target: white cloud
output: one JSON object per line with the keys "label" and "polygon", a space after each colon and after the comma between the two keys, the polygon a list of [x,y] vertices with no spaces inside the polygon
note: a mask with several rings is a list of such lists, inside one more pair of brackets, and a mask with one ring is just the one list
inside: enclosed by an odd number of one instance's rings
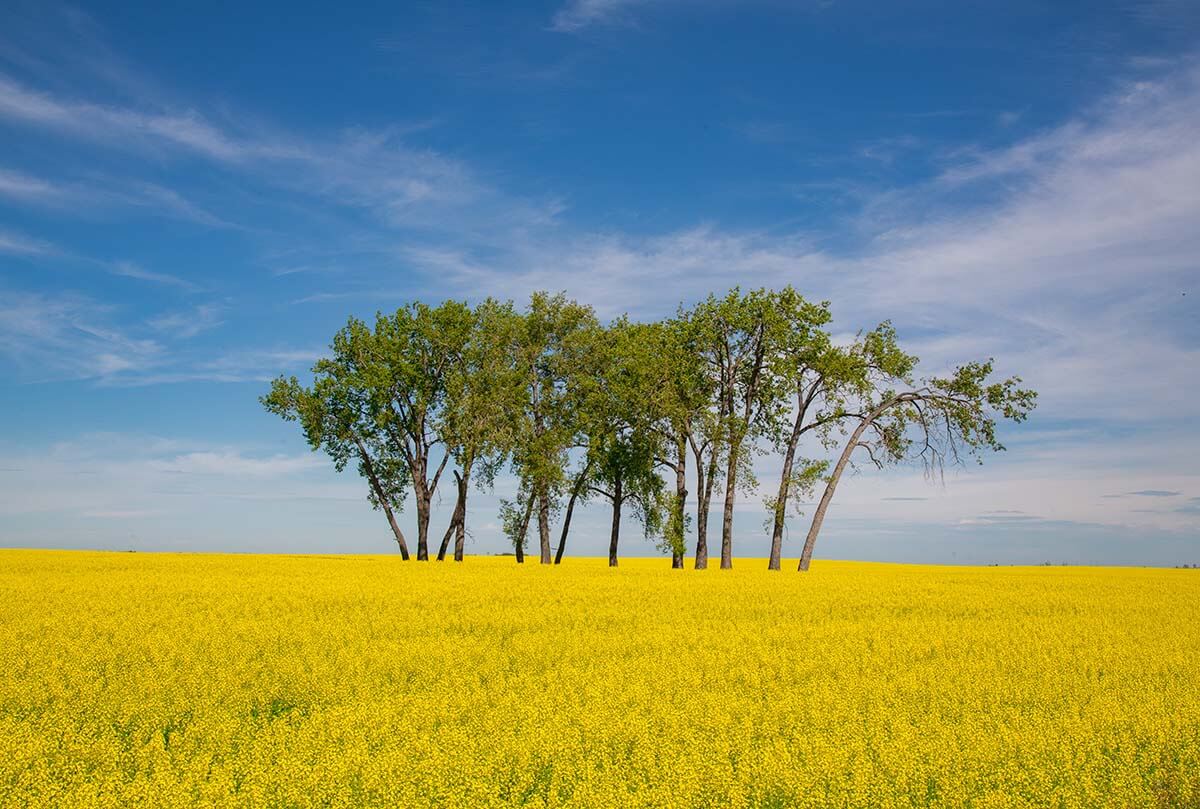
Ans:
{"label": "white cloud", "polygon": [[41,241],[27,237],[17,233],[0,229],[0,253],[5,253],[34,256],[50,254],[57,252],[53,246]]}
{"label": "white cloud", "polygon": [[138,181],[119,181],[106,183],[93,179],[86,182],[65,182],[38,177],[22,172],[0,168],[0,196],[31,206],[38,206],[83,217],[91,217],[111,208],[136,209],[154,216],[163,215],[216,228],[235,228],[239,226],[213,214],[176,191],[154,183]]}
{"label": "white cloud", "polygon": [[132,262],[126,261],[119,261],[112,265],[110,271],[114,275],[176,287],[189,291],[195,291],[200,288],[193,283],[177,276],[147,270]]}
{"label": "white cloud", "polygon": [[117,310],[87,297],[66,293],[50,296],[0,290],[0,355],[4,355],[20,369],[23,381],[92,380],[110,386],[137,386],[198,381],[223,382],[268,381],[279,373],[309,366],[324,353],[321,349],[307,348],[235,349],[206,358],[179,352],[177,344],[221,324],[221,309],[213,304],[200,305],[188,312],[167,313],[151,319],[139,328],[112,326]]}
{"label": "white cloud", "polygon": [[[567,0],[552,16],[550,30],[566,33],[575,33],[592,27],[609,26],[636,26],[639,12],[657,6],[673,6],[681,9],[681,13],[694,12],[718,6],[727,6],[734,9],[756,0],[743,0],[740,4],[725,0]],[[793,0],[785,4],[775,4],[780,9],[806,8],[818,10],[830,4],[830,0],[810,0],[806,2]]]}
{"label": "white cloud", "polygon": [[213,304],[201,304],[187,311],[166,313],[150,319],[147,324],[153,329],[180,339],[188,339],[223,324],[220,318],[222,308]]}
{"label": "white cloud", "polygon": [[310,454],[294,456],[278,455],[267,457],[249,457],[235,450],[191,452],[160,460],[149,461],[150,468],[169,473],[257,478],[276,478],[316,468],[322,468],[327,465],[320,457]]}
{"label": "white cloud", "polygon": [[[545,217],[546,205],[524,205],[517,200],[501,198],[463,163],[430,150],[410,148],[401,140],[412,128],[350,129],[326,138],[306,138],[283,133],[218,125],[197,110],[155,111],[70,100],[32,90],[0,74],[0,118],[50,130],[72,138],[119,150],[158,148],[209,160],[246,178],[252,177],[271,187],[334,200],[337,204],[369,210],[381,223],[404,227],[448,228],[443,211],[481,206],[491,214]],[[158,205],[178,216],[212,226],[229,227],[231,223],[195,205],[175,191],[155,184],[135,181],[126,189],[108,192],[112,199],[140,205]],[[68,191],[62,187],[14,174],[0,176],[0,193],[45,199]],[[87,193],[86,189],[75,188],[75,195]]]}
{"label": "white cloud", "polygon": [[61,189],[41,179],[18,172],[0,169],[0,196],[8,197],[23,200],[43,200],[59,198],[62,194]]}
{"label": "white cloud", "polygon": [[86,518],[99,519],[128,520],[160,515],[163,512],[151,510],[102,510],[91,510],[83,511],[80,515]]}
{"label": "white cloud", "polygon": [[163,142],[220,160],[240,160],[259,155],[256,151],[232,140],[193,111],[174,113],[142,113],[127,109],[84,102],[62,101],[49,95],[29,89],[9,78],[0,75],[0,116],[56,130],[87,139],[117,141],[130,138]]}
{"label": "white cloud", "polygon": [[10,517],[61,512],[114,521],[154,517],[177,518],[181,512],[211,511],[215,501],[252,495],[269,499],[304,498],[351,498],[363,504],[366,496],[358,481],[334,476],[323,456],[308,452],[297,454],[265,454],[243,447],[210,445],[204,442],[127,434],[101,433],[87,435],[34,451],[0,445],[0,467],[20,470],[18,474],[5,475],[5,485],[0,488],[0,513]]}
{"label": "white cloud", "polygon": [[574,32],[592,25],[610,25],[614,23],[628,21],[630,9],[645,5],[652,0],[571,0],[554,14],[551,26],[553,30],[564,32]]}
{"label": "white cloud", "polygon": [[164,356],[164,346],[155,340],[135,337],[106,323],[109,309],[85,297],[62,293],[53,297],[10,291],[0,297],[0,353],[7,354],[10,360],[38,380],[106,377],[126,371],[145,371],[162,363]]}
{"label": "white cloud", "polygon": [[[1200,272],[1200,138],[1200,69],[1192,65],[1156,83],[1122,89],[1077,119],[1001,150],[976,154],[928,185],[887,193],[888,218],[869,205],[856,227],[869,235],[863,249],[837,254],[800,235],[728,230],[708,225],[650,237],[551,231],[537,238],[516,237],[498,259],[494,251],[439,245],[405,248],[405,259],[453,294],[521,296],[535,289],[563,289],[609,314],[662,315],[676,305],[728,287],[793,284],[812,299],[831,299],[839,327],[853,329],[890,317],[933,372],[963,359],[996,356],[1003,372],[1018,372],[1043,393],[1038,418],[1087,418],[1149,423],[1167,419],[1182,423],[1200,416],[1196,385],[1181,370],[1200,366],[1200,345],[1186,335],[1185,323],[1195,317],[1193,297],[1183,296]],[[962,211],[962,188],[988,184],[991,202]]]}

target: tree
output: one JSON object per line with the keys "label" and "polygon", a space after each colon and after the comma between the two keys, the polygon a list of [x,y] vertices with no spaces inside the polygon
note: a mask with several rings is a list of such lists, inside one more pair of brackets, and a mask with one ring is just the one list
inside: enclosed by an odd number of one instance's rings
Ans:
{"label": "tree", "polygon": [[[323,444],[338,464],[347,441],[357,449],[362,469],[372,482],[373,497],[392,519],[404,489],[412,488],[417,514],[417,560],[428,560],[428,532],[433,497],[451,455],[445,448],[445,419],[446,379],[461,358],[471,333],[472,313],[466,304],[448,301],[435,308],[418,302],[401,308],[392,316],[377,314],[374,330],[352,317],[332,342],[333,357],[319,361],[313,368],[316,382],[313,389],[305,389],[294,380],[277,379],[271,393],[263,400],[268,409],[285,416],[301,415],[300,406],[324,417],[309,416],[315,431],[309,439],[310,445]],[[334,421],[326,426],[325,417]]]}
{"label": "tree", "polygon": [[313,368],[316,380],[312,388],[304,388],[295,377],[279,377],[273,381],[270,392],[259,399],[266,409],[288,421],[300,421],[306,439],[313,451],[324,449],[340,473],[352,459],[369,485],[368,498],[373,507],[384,512],[403,559],[409,560],[409,550],[406,539],[394,515],[402,509],[410,482],[408,466],[378,424],[368,401],[369,397],[356,365],[347,355],[348,345],[345,339],[334,339],[334,359],[321,359]]}
{"label": "tree", "polygon": [[[377,315],[375,332],[354,321],[344,331],[353,361],[362,368],[376,419],[407,464],[417,512],[417,561],[428,561],[428,533],[433,497],[452,453],[446,447],[445,421],[446,385],[448,377],[462,361],[463,353],[471,335],[473,316],[467,304],[448,301],[435,308],[418,302],[398,309],[393,316]],[[440,460],[435,460],[435,447],[441,450]]]}
{"label": "tree", "polygon": [[787,419],[776,419],[776,425],[785,428],[775,434],[774,443],[784,457],[777,494],[766,503],[772,515],[772,532],[768,568],[779,571],[787,507],[790,501],[799,516],[801,501],[810,495],[830,467],[828,460],[797,458],[797,451],[802,437],[815,431],[824,449],[832,449],[836,442],[832,434],[838,424],[856,415],[846,409],[848,401],[867,396],[878,379],[907,378],[916,360],[898,349],[894,329],[886,322],[864,336],[861,332],[850,346],[836,346],[824,326],[829,322],[828,303],[810,311],[810,329],[794,329],[786,335],[777,358],[777,372],[785,388],[790,386],[793,394],[790,428]]}
{"label": "tree", "polygon": [[[666,516],[663,524],[661,549],[672,556],[672,569],[683,569],[686,550],[686,539],[690,518],[686,512],[688,457],[693,447],[698,457],[697,473],[701,498],[711,494],[713,474],[705,478],[704,458],[710,458],[714,469],[716,453],[708,454],[708,446],[703,437],[703,424],[710,416],[709,406],[712,400],[705,366],[695,351],[692,339],[692,327],[685,312],[672,319],[641,325],[640,339],[645,344],[641,356],[645,376],[644,391],[639,398],[649,407],[646,417],[650,431],[657,436],[656,464],[669,472],[674,479],[674,492],[665,508]],[[707,553],[706,530],[698,530],[697,552]],[[707,514],[707,499],[702,507]]]}
{"label": "tree", "polygon": [[[1021,382],[1019,376],[989,383],[994,361],[985,361],[960,365],[950,377],[928,379],[900,390],[875,388],[863,398],[856,424],[834,467],[815,512],[807,535],[798,570],[808,570],[817,537],[837,485],[854,452],[862,448],[877,467],[911,457],[921,462],[928,473],[942,474],[946,462],[959,463],[967,455],[981,463],[983,450],[1004,451],[996,436],[996,419],[1002,418],[1017,422],[1023,421],[1036,404],[1036,392],[1018,387]],[[900,378],[897,382],[908,383],[908,379]]]}
{"label": "tree", "polygon": [[585,456],[584,464],[577,472],[570,477],[570,493],[567,503],[561,528],[559,543],[554,556],[554,565],[560,565],[564,554],[575,507],[580,500],[586,503],[591,470],[591,456]]}
{"label": "tree", "polygon": [[[667,533],[681,544],[687,521],[681,509],[686,500],[686,454],[689,450],[695,463],[696,495],[696,538],[694,560],[694,569],[706,569],[708,562],[708,517],[717,472],[722,455],[722,427],[724,420],[716,376],[703,350],[710,342],[710,322],[706,317],[697,317],[696,308],[687,311],[681,306],[675,318],[666,322],[659,356],[665,365],[662,375],[670,392],[666,414],[675,442],[676,513],[668,521]],[[682,566],[681,555],[677,562]]]}
{"label": "tree", "polygon": [[612,509],[609,554],[609,566],[617,566],[622,509],[627,503],[633,505],[648,535],[661,529],[662,480],[656,472],[662,447],[662,433],[654,428],[661,414],[661,390],[654,360],[656,330],[654,326],[632,323],[622,318],[603,331],[594,342],[589,365],[592,371],[577,382],[581,395],[580,416],[587,439],[587,466],[591,478],[587,489],[609,501]]}
{"label": "tree", "polygon": [[438,551],[438,561],[444,559],[453,537],[455,561],[462,561],[466,534],[467,499],[473,472],[478,468],[480,485],[490,486],[511,450],[521,405],[522,381],[520,370],[511,358],[521,330],[521,319],[510,304],[487,299],[471,313],[470,332],[458,358],[446,371],[445,402],[440,428],[448,453],[456,465],[454,472],[457,494],[454,511]]}
{"label": "tree", "polygon": [[570,449],[578,443],[578,399],[574,383],[586,373],[589,342],[595,338],[599,325],[591,308],[569,300],[563,294],[551,295],[539,292],[532,296],[513,355],[523,380],[521,416],[517,423],[513,443],[513,464],[530,498],[530,506],[537,519],[541,564],[551,564],[550,525],[552,513],[560,499],[567,476],[565,470]]}
{"label": "tree", "polygon": [[803,337],[828,314],[823,308],[808,303],[789,286],[780,291],[757,290],[743,294],[737,287],[722,298],[711,296],[694,309],[691,318],[695,325],[699,352],[708,364],[717,400],[717,422],[724,445],[725,493],[722,527],[721,568],[732,568],[732,536],[734,507],[738,488],[751,482],[749,460],[745,453],[747,439],[758,434],[771,432],[784,394],[777,362],[781,347],[798,332]]}
{"label": "tree", "polygon": [[534,503],[528,492],[522,487],[513,500],[501,499],[500,514],[503,531],[513,545],[516,561],[520,564],[524,564],[524,550]]}

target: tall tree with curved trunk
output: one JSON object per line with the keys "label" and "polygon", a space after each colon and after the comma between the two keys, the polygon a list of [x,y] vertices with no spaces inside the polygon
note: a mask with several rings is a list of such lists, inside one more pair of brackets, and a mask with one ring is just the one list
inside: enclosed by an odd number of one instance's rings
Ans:
{"label": "tall tree with curved trunk", "polygon": [[1036,392],[1020,387],[1020,377],[1010,377],[1001,381],[989,381],[993,368],[992,360],[960,365],[951,376],[929,379],[907,388],[886,390],[866,397],[854,427],[832,471],[816,509],[804,545],[798,569],[806,572],[809,568],[815,544],[838,483],[856,451],[862,450],[876,467],[910,458],[921,461],[928,473],[941,474],[947,461],[957,463],[969,456],[981,463],[983,451],[1003,451],[1004,447],[995,436],[998,417],[1020,423],[1036,405]]}
{"label": "tall tree with curved trunk", "polygon": [[403,480],[405,489],[411,488],[417,513],[417,559],[424,561],[429,557],[428,538],[432,501],[450,456],[443,438],[446,379],[459,362],[470,334],[473,316],[466,304],[448,301],[434,308],[418,302],[397,310],[393,315],[377,314],[374,330],[354,317],[334,337],[331,356],[314,364],[315,387],[306,390],[294,379],[277,379],[263,403],[275,413],[302,417],[301,406],[334,420],[328,425],[323,417],[310,416],[305,428],[312,446],[324,445],[338,463],[344,445],[357,449],[361,469],[371,482],[374,501],[387,512],[396,532],[394,510],[398,510],[393,481]]}
{"label": "tall tree with curved trunk", "polygon": [[268,394],[259,399],[266,409],[288,421],[299,421],[306,439],[313,451],[323,449],[341,473],[352,460],[368,484],[368,499],[374,508],[383,511],[403,559],[409,560],[409,550],[406,538],[396,518],[396,513],[402,510],[409,483],[407,466],[382,434],[371,413],[364,390],[352,365],[331,360],[321,360],[314,368],[317,378],[312,388],[304,388],[295,377],[275,379]]}
{"label": "tall tree with curved trunk", "polygon": [[585,462],[582,468],[572,476],[570,484],[570,493],[565,511],[560,533],[559,543],[554,556],[554,564],[559,566],[564,556],[575,507],[581,500],[586,502],[591,469],[591,458],[585,458]]}
{"label": "tall tree with curved trunk", "polygon": [[822,303],[811,319],[813,327],[806,331],[797,330],[786,337],[779,356],[778,374],[793,395],[791,419],[777,419],[778,430],[773,441],[783,457],[779,486],[776,495],[765,503],[773,517],[768,569],[780,570],[783,537],[788,503],[792,504],[797,515],[801,516],[802,501],[811,494],[831,465],[827,460],[800,458],[797,454],[801,439],[814,434],[824,450],[836,448],[835,429],[844,422],[854,420],[861,415],[846,408],[870,394],[879,380],[906,379],[917,359],[899,350],[894,329],[887,321],[866,334],[859,333],[849,346],[836,345],[824,326],[829,321],[828,304]]}

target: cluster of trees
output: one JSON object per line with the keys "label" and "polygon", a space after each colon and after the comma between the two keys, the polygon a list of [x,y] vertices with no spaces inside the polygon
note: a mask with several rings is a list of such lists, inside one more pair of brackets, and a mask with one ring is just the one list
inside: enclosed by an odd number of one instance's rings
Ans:
{"label": "cluster of trees", "polygon": [[632,514],[678,568],[683,567],[688,536],[694,536],[694,567],[708,567],[709,517],[715,493],[723,498],[719,565],[732,567],[734,506],[739,493],[758,488],[751,465],[755,454],[776,450],[782,455],[782,473],[769,503],[770,569],[779,569],[786,516],[823,487],[802,551],[800,570],[807,570],[824,516],[840,479],[856,455],[878,466],[916,458],[931,471],[986,450],[1002,450],[994,432],[998,417],[1021,422],[1035,404],[1035,392],[1021,388],[1019,378],[993,380],[991,361],[962,364],[947,376],[917,380],[913,375],[917,360],[899,347],[894,329],[886,322],[845,342],[832,338],[828,303],[811,303],[791,288],[714,295],[666,320],[644,323],[623,317],[604,325],[591,308],[558,294],[535,293],[522,311],[511,302],[412,304],[368,324],[353,318],[334,336],[330,356],[315,363],[311,386],[280,376],[261,400],[268,411],[299,423],[311,448],[325,450],[339,471],[353,462],[369,485],[369,501],[385,514],[403,557],[409,559],[409,543],[396,517],[410,491],[416,504],[416,559],[429,559],[433,499],[452,476],[455,506],[435,556],[463,559],[470,489],[487,489],[506,468],[520,481],[517,495],[501,503],[501,521],[521,563],[533,528],[541,563],[561,562],[577,506],[597,500],[611,507],[609,562],[616,566],[623,515]]}

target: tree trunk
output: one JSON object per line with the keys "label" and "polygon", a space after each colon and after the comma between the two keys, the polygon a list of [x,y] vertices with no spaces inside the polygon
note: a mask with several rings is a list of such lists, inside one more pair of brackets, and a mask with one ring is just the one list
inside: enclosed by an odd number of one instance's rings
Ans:
{"label": "tree trunk", "polygon": [[694,569],[706,569],[708,562],[708,547],[707,543],[708,523],[708,516],[716,469],[716,454],[714,449],[706,466],[703,461],[703,453],[693,445],[693,453],[696,460],[696,474],[698,490],[697,515],[697,537]]}
{"label": "tree trunk", "polygon": [[458,519],[457,503],[454,513],[441,541],[437,555],[436,560],[440,562],[444,560],[449,547],[450,541],[456,530]]}
{"label": "tree trunk", "polygon": [[458,471],[454,470],[456,485],[456,502],[452,517],[441,542],[437,556],[437,561],[444,561],[451,538],[457,534],[460,525],[465,517],[465,478]]}
{"label": "tree trunk", "polygon": [[517,564],[524,564],[524,546],[532,513],[534,499],[530,494],[517,539],[514,546]]}
{"label": "tree trunk", "polygon": [[677,520],[679,533],[678,544],[672,548],[672,569],[682,569],[685,550],[686,537],[685,524],[685,513],[687,492],[686,487],[686,470],[687,442],[686,435],[681,432],[676,442],[676,457],[675,462],[676,484],[675,519]]}
{"label": "tree trunk", "polygon": [[418,542],[417,555],[417,561],[428,561],[429,557],[428,550],[428,532],[430,516],[430,503],[431,499],[427,493],[417,495],[416,501],[417,513],[417,538]]}
{"label": "tree trunk", "polygon": [[697,470],[698,492],[697,515],[697,533],[694,569],[707,569],[708,555],[707,538],[709,501],[706,494],[705,471],[699,464]]}
{"label": "tree trunk", "polygon": [[618,547],[621,517],[621,509],[623,501],[622,482],[619,476],[615,482],[613,490],[612,509],[612,521],[610,537],[609,558],[609,567],[616,567],[618,563]]}
{"label": "tree trunk", "polygon": [[732,569],[732,540],[733,512],[736,499],[737,467],[740,445],[740,441],[736,443],[731,441],[727,469],[725,498],[723,512],[721,558],[721,569]]}
{"label": "tree trunk", "polygon": [[902,399],[895,397],[878,407],[865,417],[851,435],[834,469],[815,512],[806,538],[798,568],[801,572],[809,570],[813,549],[826,512],[840,478],[863,433],[884,410]]}
{"label": "tree trunk", "polygon": [[463,562],[465,543],[465,522],[467,510],[467,501],[469,486],[470,469],[469,465],[464,470],[460,482],[460,498],[459,519],[455,531],[454,561]]}
{"label": "tree trunk", "polygon": [[363,442],[356,438],[355,440],[363,466],[380,507],[384,511],[395,538],[404,561],[408,561],[410,556],[405,537],[388,502],[381,483],[376,474],[374,466]]}
{"label": "tree trunk", "polygon": [[548,492],[542,491],[538,498],[538,522],[540,553],[540,563],[546,565],[552,564],[550,540],[550,505]]}
{"label": "tree trunk", "polygon": [[564,520],[560,536],[560,542],[554,557],[554,565],[560,564],[563,556],[572,518],[574,506],[586,483],[590,464],[585,466],[583,470],[578,477],[572,490],[564,516]]}
{"label": "tree trunk", "polygon": [[768,569],[776,571],[780,570],[781,562],[782,539],[795,454],[799,441],[805,409],[801,408],[796,417],[793,430],[785,453],[782,473],[775,506],[771,546]]}
{"label": "tree trunk", "polygon": [[404,535],[396,520],[393,511],[386,502],[382,502],[381,505],[386,515],[398,545],[403,560],[408,561],[410,556]]}

